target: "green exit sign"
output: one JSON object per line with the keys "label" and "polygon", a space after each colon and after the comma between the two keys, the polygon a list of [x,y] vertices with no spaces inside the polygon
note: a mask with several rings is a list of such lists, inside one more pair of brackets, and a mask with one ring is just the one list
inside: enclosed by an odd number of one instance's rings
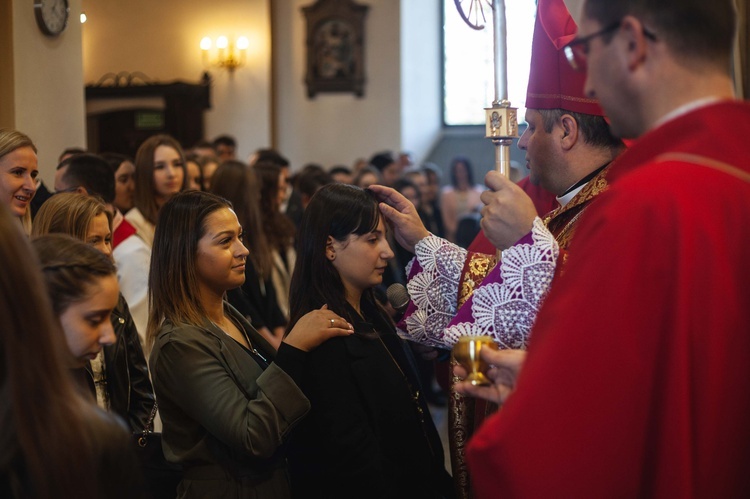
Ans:
{"label": "green exit sign", "polygon": [[135,128],[139,130],[160,130],[164,128],[164,114],[160,111],[142,111],[140,112],[136,112],[135,117]]}

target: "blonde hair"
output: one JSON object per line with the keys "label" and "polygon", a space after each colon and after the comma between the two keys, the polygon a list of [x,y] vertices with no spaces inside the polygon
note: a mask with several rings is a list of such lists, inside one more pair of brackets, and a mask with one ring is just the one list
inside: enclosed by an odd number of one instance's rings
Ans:
{"label": "blonde hair", "polygon": [[38,499],[60,497],[95,497],[96,484],[91,479],[91,470],[96,469],[95,443],[89,425],[96,417],[92,407],[85,403],[74,387],[63,356],[67,350],[59,323],[54,316],[35,257],[27,238],[22,236],[16,220],[4,206],[0,206],[0,261],[13,263],[0,266],[0,315],[3,319],[3,330],[0,336],[0,422],[0,438],[8,449],[15,449],[12,456],[20,462],[34,488],[34,497]]}
{"label": "blonde hair", "polygon": [[63,193],[55,195],[46,201],[39,210],[35,218],[31,233],[32,236],[39,236],[52,233],[63,233],[74,237],[82,241],[86,240],[88,229],[93,219],[103,213],[107,215],[110,228],[112,228],[112,215],[106,210],[106,206],[100,201],[90,196],[78,193]]}
{"label": "blonde hair", "polygon": [[32,224],[32,220],[31,213],[30,209],[27,209],[23,216],[22,216],[20,220],[23,231],[26,236],[30,236],[33,228]]}
{"label": "blonde hair", "polygon": [[[0,158],[22,147],[31,147],[35,154],[37,153],[37,148],[31,139],[25,134],[19,131],[12,129],[1,128],[0,131]],[[31,232],[32,227],[30,210],[27,208],[26,212],[21,219],[21,223],[25,234],[28,236]]]}
{"label": "blonde hair", "polygon": [[19,131],[11,129],[0,129],[0,158],[22,147],[31,147],[36,154],[37,152],[37,148],[31,139],[25,134]]}

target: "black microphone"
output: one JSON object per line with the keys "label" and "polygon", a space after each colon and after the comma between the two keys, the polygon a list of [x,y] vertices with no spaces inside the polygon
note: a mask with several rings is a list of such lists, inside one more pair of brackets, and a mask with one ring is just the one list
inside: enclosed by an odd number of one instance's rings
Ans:
{"label": "black microphone", "polygon": [[389,286],[386,291],[386,294],[388,301],[393,308],[401,314],[405,312],[410,300],[410,297],[407,289],[402,283],[394,283]]}

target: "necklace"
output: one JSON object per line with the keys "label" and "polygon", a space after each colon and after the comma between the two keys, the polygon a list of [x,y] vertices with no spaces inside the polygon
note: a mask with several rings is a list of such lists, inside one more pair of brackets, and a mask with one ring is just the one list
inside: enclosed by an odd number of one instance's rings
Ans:
{"label": "necklace", "polygon": [[[244,327],[241,323],[236,322],[230,317],[226,317],[235,327],[238,331],[244,338],[247,343],[247,348],[251,353],[267,363],[268,361],[254,346],[250,340],[248,335]],[[211,319],[208,320],[226,335],[241,344],[241,342],[237,341],[231,334],[227,332],[225,328],[222,327]]]}

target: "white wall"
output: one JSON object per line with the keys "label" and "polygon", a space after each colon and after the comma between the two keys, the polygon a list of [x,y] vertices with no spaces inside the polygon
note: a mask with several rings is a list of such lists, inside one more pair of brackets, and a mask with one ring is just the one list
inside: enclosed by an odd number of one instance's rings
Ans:
{"label": "white wall", "polygon": [[312,100],[308,99],[305,84],[305,25],[301,7],[313,4],[312,0],[273,1],[275,88],[275,147],[291,161],[293,170],[309,162],[315,162],[327,167],[336,164],[350,164],[358,157],[368,158],[372,153],[385,149],[402,149],[400,109],[401,100],[399,31],[400,19],[400,2],[392,0],[369,0],[360,2],[370,6],[365,21],[365,93],[363,99],[350,94],[319,94]]}
{"label": "white wall", "polygon": [[415,163],[420,164],[431,150],[440,136],[442,129],[441,102],[442,98],[441,78],[442,68],[441,33],[442,29],[441,18],[442,3],[435,0],[403,0],[401,4],[401,53],[400,57],[401,75],[401,100],[400,107],[401,129],[401,148],[411,152]]}
{"label": "white wall", "polygon": [[266,147],[270,141],[270,16],[268,0],[213,0],[208,2],[201,0],[159,1],[149,0],[83,0],[83,6],[89,19],[83,28],[83,58],[85,83],[94,83],[107,73],[142,71],[152,79],[168,82],[179,80],[197,83],[205,69],[199,47],[200,40],[206,35],[215,40],[220,33],[232,38],[245,35],[250,41],[246,66],[238,69],[231,75],[225,69],[209,68],[213,81],[211,91],[212,109],[205,113],[205,136],[209,139],[225,132],[237,137],[239,158],[245,158],[258,147]]}
{"label": "white wall", "polygon": [[564,0],[564,2],[575,21],[579,23],[582,12],[581,11],[583,0]]}
{"label": "white wall", "polygon": [[26,0],[11,0],[12,22],[10,26],[3,22],[3,29],[11,29],[10,46],[3,51],[12,59],[12,68],[3,69],[13,80],[2,85],[0,99],[13,102],[12,109],[0,116],[0,127],[11,127],[28,134],[37,145],[41,175],[47,185],[51,186],[59,154],[68,146],[85,146],[85,125],[81,46],[81,27],[77,17],[80,10],[80,0],[70,0],[70,18],[67,28],[60,36],[53,38],[43,35],[37,25],[34,15],[33,2]]}
{"label": "white wall", "polygon": [[[248,36],[252,42],[247,65],[231,75],[224,70],[213,68],[212,107],[205,115],[207,139],[224,132],[237,136],[241,160],[257,148],[274,145],[298,167],[307,162],[351,164],[354,160],[384,149],[410,150],[419,160],[431,146],[440,130],[439,2],[432,0],[361,0],[370,7],[365,22],[365,94],[362,99],[350,94],[318,94],[314,100],[308,99],[305,84],[305,25],[301,7],[313,4],[314,0],[159,0],[71,0],[71,24],[59,40],[49,40],[37,30],[29,0],[13,0],[13,42],[0,42],[14,54],[13,83],[0,82],[0,97],[15,102],[11,112],[0,106],[0,125],[15,126],[27,132],[40,143],[44,178],[50,181],[58,154],[67,146],[86,146],[84,85],[98,81],[104,74],[140,71],[160,82],[179,80],[198,82],[204,69],[198,42],[204,36]],[[274,6],[275,39],[274,56],[276,88],[271,92],[270,6]],[[83,8],[89,20],[83,27],[75,21]],[[271,108],[271,96],[276,100],[275,113]],[[434,38],[435,47],[426,41]]]}
{"label": "white wall", "polygon": [[[59,153],[68,146],[86,146],[84,84],[94,82],[107,72],[140,71],[165,83],[178,79],[197,83],[204,69],[198,44],[202,36],[245,35],[252,41],[247,65],[232,74],[213,68],[212,109],[206,113],[206,138],[226,132],[238,137],[240,158],[245,159],[255,148],[275,145],[298,167],[307,162],[350,164],[356,157],[367,157],[379,149],[410,150],[419,161],[440,133],[440,103],[439,0],[359,0],[370,7],[365,23],[366,94],[361,100],[350,94],[319,94],[313,101],[306,98],[305,80],[305,26],[301,8],[316,0],[82,0],[70,0],[71,18],[67,30],[57,39],[46,38],[37,28],[31,0],[2,0],[0,7],[0,53],[4,69],[0,73],[0,126],[15,127],[29,134],[38,143],[42,177],[50,184]],[[275,40],[274,55],[276,89],[271,90],[270,8],[274,9]],[[582,0],[565,0],[574,17],[578,17]],[[83,8],[90,19],[83,27],[75,21]],[[277,101],[272,113],[271,96]]]}

